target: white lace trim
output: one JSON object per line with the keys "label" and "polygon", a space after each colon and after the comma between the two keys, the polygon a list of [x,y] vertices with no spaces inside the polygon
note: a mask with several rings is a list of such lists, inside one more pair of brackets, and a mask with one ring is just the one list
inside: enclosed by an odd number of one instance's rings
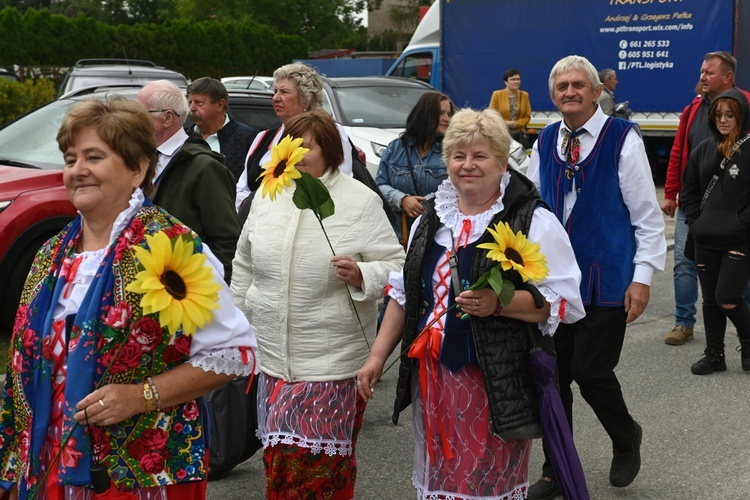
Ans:
{"label": "white lace trim", "polygon": [[244,363],[242,353],[240,349],[236,347],[230,347],[198,352],[188,360],[191,365],[204,370],[213,372],[217,374],[222,374],[242,376],[249,376],[252,372],[254,365],[254,352],[249,349],[246,351],[249,359],[247,364]]}
{"label": "white lace trim", "polygon": [[413,472],[412,483],[417,490],[417,498],[420,500],[438,500],[442,499],[447,500],[525,500],[529,484],[525,482],[518,485],[511,491],[499,496],[485,496],[463,495],[456,495],[451,492],[443,491],[431,491],[419,482],[417,474]]}
{"label": "white lace trim", "polygon": [[561,320],[559,313],[559,310],[563,300],[564,299],[547,286],[543,284],[540,284],[536,287],[550,305],[550,316],[543,322],[539,322],[538,325],[540,330],[543,335],[553,336]]}
{"label": "white lace trim", "polygon": [[270,434],[262,435],[260,430],[256,430],[256,435],[262,441],[264,449],[269,446],[274,446],[280,443],[286,445],[293,445],[310,449],[312,453],[318,454],[323,451],[330,457],[337,455],[344,456],[351,456],[353,452],[353,447],[351,441],[338,441],[316,440],[307,439],[295,434],[275,432]]}
{"label": "white lace trim", "polygon": [[[435,205],[435,211],[443,225],[450,229],[454,239],[460,234],[463,226],[463,221],[467,219],[471,220],[471,232],[469,236],[469,242],[473,242],[482,235],[492,220],[494,216],[504,208],[501,195],[489,209],[479,214],[473,215],[466,215],[462,214],[458,206],[459,199],[457,190],[449,180],[445,180],[438,188],[436,192]],[[510,181],[511,174],[508,172],[503,176],[500,184],[501,192],[504,193]]]}

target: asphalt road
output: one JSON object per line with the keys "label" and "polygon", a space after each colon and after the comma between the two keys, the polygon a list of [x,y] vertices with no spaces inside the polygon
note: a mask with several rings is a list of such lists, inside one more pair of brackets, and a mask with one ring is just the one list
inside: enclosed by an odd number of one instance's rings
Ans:
{"label": "asphalt road", "polygon": [[[629,327],[617,373],[632,415],[643,425],[642,466],[639,476],[628,488],[618,489],[609,485],[608,476],[611,457],[611,443],[590,409],[577,394],[574,410],[575,439],[592,499],[721,499],[750,500],[750,372],[741,371],[739,353],[733,351],[738,344],[733,327],[727,335],[727,372],[705,376],[695,376],[690,373],[690,365],[701,357],[706,342],[701,317],[696,325],[695,340],[678,347],[664,345],[663,338],[673,325],[672,254],[670,249],[666,272],[657,274],[652,285],[650,304],[642,317]],[[412,456],[411,411],[404,412],[398,426],[394,426],[390,418],[395,392],[396,369],[386,374],[366,412],[357,452],[359,468],[355,498],[365,500],[388,499],[413,499],[417,494],[411,483]],[[261,456],[260,452],[221,480],[208,483],[209,500],[259,500],[264,498],[264,476]],[[529,481],[534,482],[540,474],[542,458],[541,444],[537,441],[533,447]],[[671,226],[667,226],[667,239],[671,238]]]}

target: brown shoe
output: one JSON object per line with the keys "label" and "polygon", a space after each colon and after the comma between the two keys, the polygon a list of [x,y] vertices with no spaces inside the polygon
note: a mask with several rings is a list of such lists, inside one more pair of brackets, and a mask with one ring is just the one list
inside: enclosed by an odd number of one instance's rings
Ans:
{"label": "brown shoe", "polygon": [[693,332],[693,328],[686,327],[682,325],[676,325],[668,334],[665,339],[665,343],[669,345],[683,345],[688,341],[694,339]]}

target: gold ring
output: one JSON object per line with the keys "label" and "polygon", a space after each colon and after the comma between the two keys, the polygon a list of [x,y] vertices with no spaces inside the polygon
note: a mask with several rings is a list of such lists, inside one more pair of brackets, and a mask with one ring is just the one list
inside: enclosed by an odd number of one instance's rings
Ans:
{"label": "gold ring", "polygon": [[99,399],[98,401],[99,403],[102,407],[103,409],[105,406],[103,402],[102,399]]}
{"label": "gold ring", "polygon": [[478,299],[475,299],[475,306],[478,306],[479,303]]}

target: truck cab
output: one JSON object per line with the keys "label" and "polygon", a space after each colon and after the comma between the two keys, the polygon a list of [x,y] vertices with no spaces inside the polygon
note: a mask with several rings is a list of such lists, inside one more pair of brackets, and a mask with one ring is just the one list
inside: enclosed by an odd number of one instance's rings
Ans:
{"label": "truck cab", "polygon": [[435,1],[420,22],[406,48],[387,72],[385,76],[397,76],[417,79],[429,84],[438,90],[442,88],[440,69],[440,41],[441,36],[440,25],[440,1]]}

